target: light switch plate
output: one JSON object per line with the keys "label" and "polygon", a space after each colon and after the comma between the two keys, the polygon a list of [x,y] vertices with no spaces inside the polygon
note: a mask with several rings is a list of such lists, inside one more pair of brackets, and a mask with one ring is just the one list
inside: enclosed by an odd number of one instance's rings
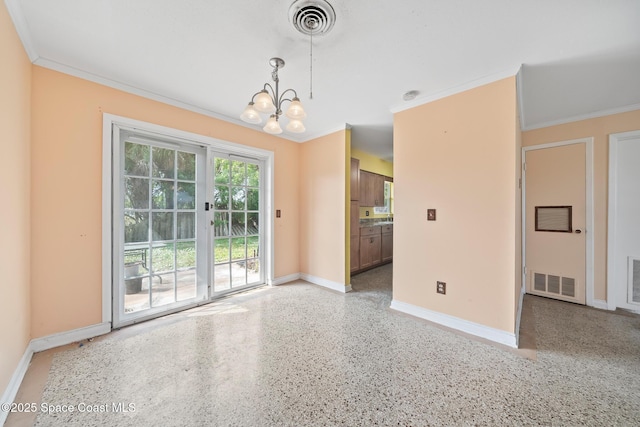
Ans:
{"label": "light switch plate", "polygon": [[427,220],[430,221],[435,221],[436,219],[436,209],[427,209]]}

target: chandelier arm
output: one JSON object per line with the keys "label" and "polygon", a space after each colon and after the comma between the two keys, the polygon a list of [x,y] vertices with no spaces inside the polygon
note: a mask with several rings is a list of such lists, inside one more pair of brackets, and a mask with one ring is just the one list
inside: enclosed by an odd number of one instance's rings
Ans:
{"label": "chandelier arm", "polygon": [[293,89],[286,89],[281,95],[279,101],[279,102],[281,105],[283,101],[287,101],[292,102],[292,99],[286,98],[284,98],[285,94],[289,92],[293,92],[294,98],[296,98],[298,97],[297,92]]}

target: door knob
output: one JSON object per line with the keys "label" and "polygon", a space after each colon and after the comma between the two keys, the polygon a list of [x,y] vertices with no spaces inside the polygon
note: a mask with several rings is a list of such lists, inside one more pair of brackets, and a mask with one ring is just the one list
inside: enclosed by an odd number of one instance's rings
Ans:
{"label": "door knob", "polygon": [[581,229],[577,229],[574,231],[577,235],[578,234],[582,233],[582,230]]}

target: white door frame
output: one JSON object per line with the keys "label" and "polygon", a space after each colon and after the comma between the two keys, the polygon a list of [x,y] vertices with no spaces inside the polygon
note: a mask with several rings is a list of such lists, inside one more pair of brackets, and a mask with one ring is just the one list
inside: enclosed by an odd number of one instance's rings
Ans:
{"label": "white door frame", "polygon": [[521,249],[522,255],[522,287],[526,293],[526,278],[527,274],[526,265],[526,153],[530,151],[576,144],[585,144],[585,186],[586,190],[585,201],[585,236],[586,240],[585,277],[585,282],[586,305],[601,308],[606,308],[606,301],[594,300],[594,217],[593,194],[593,153],[594,137],[583,138],[549,143],[531,146],[522,147],[521,165],[522,177],[522,185],[521,208],[522,216],[521,237],[522,245]]}
{"label": "white door frame", "polygon": [[618,147],[617,143],[629,139],[634,139],[640,137],[640,130],[613,134],[609,134],[609,152],[608,195],[608,226],[607,230],[608,234],[607,251],[607,309],[614,310],[617,308],[615,294],[615,288],[616,278],[614,261],[616,256],[616,241],[617,225],[615,219],[615,212],[617,201],[617,157]]}
{"label": "white door frame", "polygon": [[[221,140],[190,132],[175,129],[112,114],[103,113],[102,163],[102,305],[102,323],[109,322],[113,328],[112,308],[113,304],[112,281],[112,264],[113,238],[112,234],[113,206],[112,198],[113,190],[113,171],[112,162],[113,145],[112,130],[114,125],[138,129],[142,131],[162,135],[211,148],[218,151],[226,151],[264,160],[265,168],[265,202],[264,211],[265,264],[265,282],[269,285],[273,285],[274,275],[274,241],[273,237],[274,229],[274,152],[262,149]],[[208,303],[211,299],[206,299],[203,303]],[[208,203],[213,201],[207,198]]]}

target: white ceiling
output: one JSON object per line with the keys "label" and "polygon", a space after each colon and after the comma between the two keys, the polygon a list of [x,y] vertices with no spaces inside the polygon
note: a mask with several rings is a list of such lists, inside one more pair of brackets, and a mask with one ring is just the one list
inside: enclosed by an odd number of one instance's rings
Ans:
{"label": "white ceiling", "polygon": [[[28,54],[35,64],[49,67],[250,127],[237,119],[252,95],[270,80],[269,58],[279,55],[287,64],[280,72],[280,87],[296,89],[307,111],[306,134],[281,136],[301,142],[352,125],[352,145],[386,159],[392,159],[392,112],[517,73],[523,63],[520,91],[523,127],[528,129],[609,112],[640,109],[640,0],[407,0],[401,1],[329,0],[336,12],[336,24],[329,34],[313,39],[313,100],[309,100],[310,72],[309,39],[296,31],[289,21],[288,9],[294,0],[5,0]],[[402,102],[403,93],[415,89],[421,93],[415,101]]]}

